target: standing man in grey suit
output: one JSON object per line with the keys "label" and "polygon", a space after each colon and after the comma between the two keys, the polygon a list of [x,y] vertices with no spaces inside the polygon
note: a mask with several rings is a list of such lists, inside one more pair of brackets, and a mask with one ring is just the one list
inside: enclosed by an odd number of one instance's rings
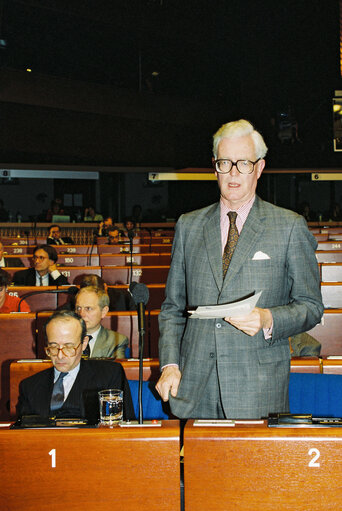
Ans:
{"label": "standing man in grey suit", "polygon": [[[290,364],[289,336],[308,330],[318,323],[323,313],[318,268],[315,256],[316,241],[309,231],[304,218],[295,213],[262,201],[254,192],[265,165],[266,146],[262,137],[248,121],[241,120],[223,125],[214,136],[213,162],[220,191],[220,202],[197,211],[182,215],[177,223],[165,298],[159,318],[160,338],[160,365],[163,371],[156,388],[165,401],[170,400],[172,413],[181,418],[260,418],[272,413],[289,411],[288,388]],[[216,319],[190,319],[186,313],[187,306],[212,305],[237,301],[262,290],[257,306],[245,316]]]}
{"label": "standing man in grey suit", "polygon": [[90,338],[88,345],[89,349],[84,353],[93,358],[100,357],[125,358],[125,350],[128,346],[128,337],[115,331],[104,328],[101,324],[102,319],[106,316],[109,310],[109,296],[103,289],[92,286],[81,288],[76,297],[76,301],[75,310],[85,321],[87,328],[87,334]]}

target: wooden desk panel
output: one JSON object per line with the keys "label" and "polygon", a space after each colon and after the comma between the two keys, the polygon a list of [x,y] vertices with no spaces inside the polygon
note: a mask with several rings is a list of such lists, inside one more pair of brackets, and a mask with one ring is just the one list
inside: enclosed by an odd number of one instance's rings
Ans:
{"label": "wooden desk panel", "polygon": [[100,254],[100,266],[129,266],[131,263],[131,258],[132,260],[133,266],[139,265],[146,266],[153,266],[161,264],[169,264],[169,262],[163,262],[163,260],[158,253],[133,253],[132,256],[128,253],[129,254],[120,253],[122,254]]}
{"label": "wooden desk panel", "polygon": [[53,246],[56,250],[58,254],[90,254],[91,251],[93,255],[98,253],[97,247],[96,243],[95,245],[53,245]]}
{"label": "wooden desk panel", "polygon": [[[43,293],[34,295],[33,295],[25,299],[30,307],[32,312],[38,312],[52,310],[56,310],[57,306],[57,301],[58,293]],[[44,286],[40,287],[32,286],[10,286],[7,291],[9,295],[20,297],[28,293],[36,291],[50,291],[58,289],[56,286]],[[62,293],[64,297],[66,297],[69,295]]]}
{"label": "wooden desk panel", "polygon": [[325,263],[342,262],[342,250],[330,250],[332,251],[317,250],[315,254],[316,254],[316,258],[319,264],[320,263]]}
{"label": "wooden desk panel", "polygon": [[322,282],[321,287],[322,299],[325,309],[333,308],[334,309],[342,308],[342,282]]}
{"label": "wooden desk panel", "polygon": [[318,241],[318,245],[317,250],[321,251],[322,250],[328,250],[326,251],[335,250],[342,250],[342,245],[341,241],[337,240],[331,240],[329,241]]}
{"label": "wooden desk panel", "polygon": [[319,357],[292,357],[291,360],[291,372],[310,373],[322,373],[321,360]]}
{"label": "wooden desk panel", "polygon": [[323,357],[331,355],[342,355],[342,309],[332,309],[330,310],[325,310],[321,322],[308,332],[311,335],[321,343],[321,356]]}
{"label": "wooden desk panel", "polygon": [[342,503],[342,466],[340,462],[340,455],[342,448],[342,428],[267,428],[266,424],[258,425],[237,425],[233,427],[193,427],[193,421],[188,421],[184,434],[184,463],[185,507],[186,511],[225,511],[229,510],[248,511],[316,511],[341,509]]}
{"label": "wooden desk panel", "polygon": [[8,405],[10,397],[9,394],[10,368],[10,364],[14,359],[27,358],[36,358],[36,315],[33,313],[21,313],[17,314],[0,314],[0,372],[1,376],[0,385],[0,420],[6,420],[9,415]]}
{"label": "wooden desk panel", "polygon": [[76,267],[83,266],[99,266],[99,255],[93,252],[91,255],[87,254],[62,254],[60,253],[58,257],[58,265],[63,266],[72,266],[70,267],[78,266]]}
{"label": "wooden desk panel", "polygon": [[[146,284],[161,284],[166,283],[169,267],[161,265],[159,266],[133,266],[132,277],[132,281],[145,283]],[[130,280],[130,266],[123,266],[121,267],[102,267],[102,278],[108,285],[123,284],[128,284]]]}
{"label": "wooden desk panel", "polygon": [[34,248],[33,246],[21,245],[20,246],[8,245],[9,246],[4,246],[4,255],[12,255],[31,254],[31,256],[32,256]]}
{"label": "wooden desk panel", "polygon": [[41,511],[58,511],[63,508],[75,511],[110,511],[123,509],[127,511],[160,511],[178,511],[180,505],[179,421],[164,421],[161,427],[127,428],[120,428],[32,430],[0,430],[0,473],[2,488],[0,495],[0,510]]}
{"label": "wooden desk panel", "polygon": [[342,357],[339,359],[323,359],[322,362],[322,370],[323,374],[342,374]]}
{"label": "wooden desk panel", "polygon": [[95,274],[101,277],[101,267],[97,266],[81,266],[77,267],[58,267],[58,269],[63,275],[67,277],[69,284],[79,285],[83,279],[85,275],[91,274]]}
{"label": "wooden desk panel", "polygon": [[321,277],[321,281],[324,282],[342,282],[342,263],[322,263],[320,266]]}

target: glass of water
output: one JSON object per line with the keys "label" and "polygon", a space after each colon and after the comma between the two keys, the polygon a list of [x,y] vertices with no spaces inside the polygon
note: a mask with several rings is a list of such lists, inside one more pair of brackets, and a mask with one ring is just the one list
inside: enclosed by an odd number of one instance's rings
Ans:
{"label": "glass of water", "polygon": [[123,417],[123,391],[119,389],[108,389],[97,392],[99,396],[100,418],[100,424],[109,426],[117,424],[122,421]]}

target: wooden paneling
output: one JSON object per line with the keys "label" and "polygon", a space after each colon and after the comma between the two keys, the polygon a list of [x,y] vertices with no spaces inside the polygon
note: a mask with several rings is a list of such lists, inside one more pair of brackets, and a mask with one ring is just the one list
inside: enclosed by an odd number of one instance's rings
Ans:
{"label": "wooden paneling", "polygon": [[232,427],[193,427],[193,421],[188,421],[184,434],[184,460],[185,506],[186,511],[225,511],[229,510],[252,511],[317,511],[339,509],[342,504],[342,470],[340,460],[340,454],[342,447],[342,428],[268,428],[265,422],[259,425],[245,424],[238,424]]}
{"label": "wooden paneling", "polygon": [[58,511],[62,508],[77,511],[112,511],[116,508],[131,511],[159,511],[160,507],[165,511],[180,511],[179,421],[164,421],[161,427],[110,428],[106,427],[92,429],[12,430],[0,428],[0,448],[1,456],[0,473],[2,488],[0,495],[0,510],[43,511]]}

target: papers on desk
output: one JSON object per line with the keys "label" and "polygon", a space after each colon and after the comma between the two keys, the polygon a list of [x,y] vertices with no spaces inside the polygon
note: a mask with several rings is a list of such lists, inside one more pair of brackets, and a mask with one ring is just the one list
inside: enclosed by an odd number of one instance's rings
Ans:
{"label": "papers on desk", "polygon": [[226,317],[233,317],[242,316],[246,315],[252,311],[256,305],[263,291],[261,291],[251,296],[242,300],[231,303],[219,305],[207,306],[201,306],[197,307],[195,311],[188,311],[190,318],[203,319],[211,319],[216,318],[218,319]]}

